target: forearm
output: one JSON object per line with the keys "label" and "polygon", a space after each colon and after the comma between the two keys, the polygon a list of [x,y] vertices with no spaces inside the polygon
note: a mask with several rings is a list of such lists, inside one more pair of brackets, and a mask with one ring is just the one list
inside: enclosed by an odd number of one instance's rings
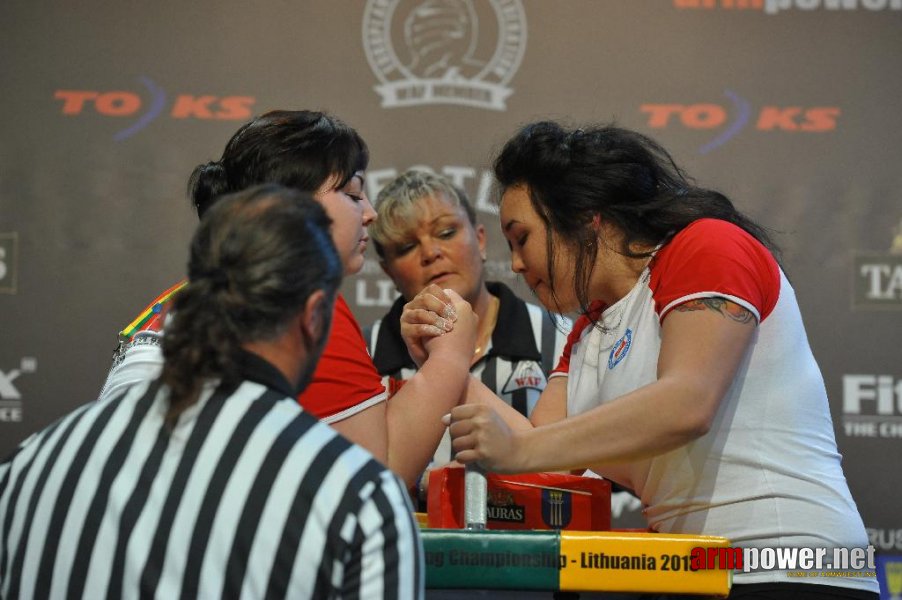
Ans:
{"label": "forearm", "polygon": [[513,431],[531,429],[534,427],[527,418],[517,411],[510,405],[501,400],[496,394],[475,377],[470,376],[468,382],[466,392],[466,403],[471,404],[480,404],[485,405],[496,411]]}
{"label": "forearm", "polygon": [[659,380],[615,400],[576,416],[531,430],[515,432],[517,461],[516,472],[538,472],[590,467],[646,459],[669,451],[684,445],[706,433],[709,424],[697,407],[718,399],[703,397],[712,395],[710,391],[679,381]]}
{"label": "forearm", "polygon": [[645,459],[679,448],[705,434],[715,422],[717,410],[733,383],[755,331],[755,321],[744,308],[707,301],[670,315],[663,324],[661,349],[658,357],[656,381],[578,415],[568,416],[564,382],[551,381],[542,396],[551,400],[535,428],[513,431],[497,414],[483,406],[464,405],[453,410],[451,426],[457,460],[463,463],[478,461],[487,469],[502,472],[532,472],[597,467]]}
{"label": "forearm", "polygon": [[408,488],[413,486],[430,461],[444,433],[445,427],[441,420],[460,400],[467,388],[469,367],[468,357],[451,351],[434,351],[421,369],[389,400],[387,408],[388,443],[388,466],[403,479]]}

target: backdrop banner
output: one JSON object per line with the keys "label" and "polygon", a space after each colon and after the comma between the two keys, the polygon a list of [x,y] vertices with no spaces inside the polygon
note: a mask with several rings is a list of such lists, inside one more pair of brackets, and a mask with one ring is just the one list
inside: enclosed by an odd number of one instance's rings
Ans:
{"label": "backdrop banner", "polygon": [[[448,175],[470,195],[490,236],[488,274],[528,298],[531,292],[513,273],[498,222],[490,164],[502,144],[522,124],[547,117],[573,124],[611,122],[643,132],[660,141],[701,185],[721,190],[746,212],[774,231],[828,389],[836,435],[847,478],[878,552],[902,555],[902,351],[902,66],[902,0],[329,0],[261,1],[207,0],[147,4],[102,2],[46,3],[11,0],[0,4],[0,46],[3,105],[0,144],[0,454],[99,392],[121,329],[154,297],[184,276],[188,242],[197,220],[184,191],[193,167],[219,157],[226,141],[243,122],[270,109],[326,109],[358,129],[371,147],[367,187],[371,199],[395,175],[415,165]],[[371,249],[362,274],[346,280],[342,290],[363,325],[381,316],[398,294]],[[639,502],[626,498],[614,502],[615,525],[642,523]]]}

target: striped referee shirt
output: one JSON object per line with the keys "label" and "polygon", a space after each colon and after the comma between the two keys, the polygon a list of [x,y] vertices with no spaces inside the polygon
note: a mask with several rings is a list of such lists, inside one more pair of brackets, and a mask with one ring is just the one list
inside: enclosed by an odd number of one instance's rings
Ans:
{"label": "striped referee shirt", "polygon": [[[499,312],[489,347],[485,355],[471,367],[471,373],[504,401],[526,416],[530,415],[547,383],[548,375],[560,359],[572,324],[564,317],[553,317],[546,311],[517,297],[511,289],[499,282],[486,282],[490,294],[499,298]],[[399,298],[384,317],[364,331],[370,353],[387,389],[394,392],[417,371],[402,338],[400,328],[400,318],[406,300]],[[446,434],[434,455],[433,466],[440,466],[450,461],[451,454],[450,437]]]}
{"label": "striped referee shirt", "polygon": [[399,480],[363,450],[299,408],[292,387],[274,367],[253,354],[243,354],[240,384],[227,386],[213,381],[204,386],[200,401],[185,411],[171,430],[164,426],[168,392],[158,381],[133,385],[120,395],[83,406],[27,440],[0,467],[0,598],[27,598],[422,598],[424,585],[423,553],[406,492]]}

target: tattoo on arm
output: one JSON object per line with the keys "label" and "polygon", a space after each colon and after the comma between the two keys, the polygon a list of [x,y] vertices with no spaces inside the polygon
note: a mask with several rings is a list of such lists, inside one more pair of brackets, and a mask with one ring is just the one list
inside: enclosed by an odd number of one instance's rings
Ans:
{"label": "tattoo on arm", "polygon": [[681,304],[672,310],[682,312],[690,312],[709,309],[716,312],[729,319],[741,324],[754,323],[755,319],[750,311],[731,301],[721,298],[714,297],[692,300]]}

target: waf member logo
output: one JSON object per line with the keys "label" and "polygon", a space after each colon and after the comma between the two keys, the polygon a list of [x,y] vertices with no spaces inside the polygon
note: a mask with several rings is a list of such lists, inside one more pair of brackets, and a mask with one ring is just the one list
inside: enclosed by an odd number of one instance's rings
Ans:
{"label": "waf member logo", "polygon": [[525,50],[527,35],[525,14],[520,0],[367,0],[363,22],[363,43],[367,59],[380,84],[375,86],[385,108],[435,104],[449,104],[496,110],[506,110],[505,101],[514,91],[507,86],[519,67]]}
{"label": "waf member logo", "polygon": [[523,360],[525,361],[519,361],[502,389],[502,394],[510,394],[518,390],[525,390],[530,389],[541,391],[546,387],[547,380],[539,364],[534,361]]}
{"label": "waf member logo", "polygon": [[630,350],[633,333],[631,329],[627,329],[625,333],[614,345],[610,353],[608,363],[608,368],[612,369],[624,359]]}
{"label": "waf member logo", "polygon": [[0,422],[22,422],[22,395],[16,385],[16,381],[22,374],[33,373],[37,370],[37,360],[32,357],[25,357],[21,359],[19,367],[8,371],[0,370]]}
{"label": "waf member logo", "polygon": [[749,128],[764,132],[778,132],[802,134],[824,133],[835,130],[842,109],[834,106],[770,105],[758,107],[731,90],[725,90],[726,102],[660,103],[647,103],[640,106],[640,112],[647,114],[647,125],[654,129],[680,127],[686,129],[711,132],[711,137],[699,149],[700,154],[706,154],[718,148],[743,131]]}
{"label": "waf member logo", "polygon": [[222,96],[206,94],[181,94],[171,95],[149,78],[141,75],[137,80],[144,90],[87,90],[65,89],[56,90],[54,97],[61,102],[61,113],[67,116],[78,116],[87,112],[125,120],[129,123],[112,136],[117,141],[127,139],[148,126],[152,122],[162,116],[177,119],[223,120],[248,120],[252,115],[252,108],[256,100],[250,96]]}

